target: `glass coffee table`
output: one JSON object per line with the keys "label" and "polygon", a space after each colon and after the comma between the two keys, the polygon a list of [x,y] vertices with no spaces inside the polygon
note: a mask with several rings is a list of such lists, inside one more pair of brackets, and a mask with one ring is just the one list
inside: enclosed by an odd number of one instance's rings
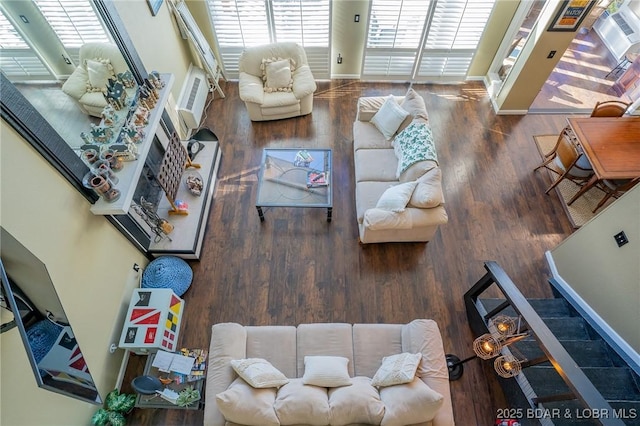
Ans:
{"label": "glass coffee table", "polygon": [[331,223],[332,215],[332,187],[331,182],[332,162],[330,149],[268,148],[263,151],[260,171],[258,177],[258,189],[256,205],[260,220],[264,221],[263,207],[327,208],[327,221]]}

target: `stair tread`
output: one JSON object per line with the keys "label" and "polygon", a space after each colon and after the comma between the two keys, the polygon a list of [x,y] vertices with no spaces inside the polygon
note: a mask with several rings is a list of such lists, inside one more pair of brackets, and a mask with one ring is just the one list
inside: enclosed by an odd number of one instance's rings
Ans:
{"label": "stair tread", "polygon": [[[629,368],[617,367],[585,367],[581,369],[606,400],[623,401],[640,401],[640,391],[632,376]],[[524,370],[524,374],[538,396],[553,395],[569,392],[569,389],[560,376],[552,367],[538,366],[534,366]]]}
{"label": "stair tread", "polygon": [[[581,367],[614,367],[615,365],[611,359],[608,347],[604,341],[600,340],[565,340],[560,342],[577,364]],[[526,359],[530,360],[545,356],[545,355],[537,342],[533,340],[524,340],[513,344],[522,354]]]}
{"label": "stair tread", "polygon": [[[566,300],[559,298],[548,298],[544,299],[526,299],[529,303],[538,314],[540,317],[568,317],[572,315],[571,309]],[[480,300],[488,311],[490,311],[506,300],[504,299],[498,299],[489,298],[485,299],[480,299]],[[509,307],[504,310],[500,313],[506,315],[517,316],[513,308]]]}

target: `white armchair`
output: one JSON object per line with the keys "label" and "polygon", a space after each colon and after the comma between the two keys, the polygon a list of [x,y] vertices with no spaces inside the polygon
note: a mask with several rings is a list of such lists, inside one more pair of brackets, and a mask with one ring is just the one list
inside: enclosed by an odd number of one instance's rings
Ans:
{"label": "white armchair", "polygon": [[[313,108],[313,94],[317,87],[313,76],[307,62],[306,54],[302,46],[295,43],[285,42],[252,47],[245,49],[239,58],[239,97],[245,102],[251,121],[261,121],[281,119],[304,115],[311,113]],[[278,59],[291,60],[290,67],[277,67]]]}
{"label": "white armchair", "polygon": [[118,47],[114,44],[102,43],[87,43],[80,47],[79,57],[80,64],[63,85],[62,91],[77,101],[82,109],[91,116],[100,117],[102,110],[108,104],[103,95],[102,90],[106,90],[106,85],[109,77],[114,78],[117,74],[126,72],[129,68]]}

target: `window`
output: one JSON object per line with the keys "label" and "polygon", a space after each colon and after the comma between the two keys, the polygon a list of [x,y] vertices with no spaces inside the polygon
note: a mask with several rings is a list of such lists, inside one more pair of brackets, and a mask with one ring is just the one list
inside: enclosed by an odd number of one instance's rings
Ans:
{"label": "window", "polygon": [[225,72],[230,78],[238,77],[238,58],[245,47],[275,42],[296,42],[305,47],[310,67],[316,78],[329,78],[330,16],[330,0],[208,0],[208,5]]}
{"label": "window", "polygon": [[372,0],[363,71],[363,78],[437,80],[458,79],[465,76],[493,7],[495,0]]}
{"label": "window", "polygon": [[9,78],[14,81],[33,79],[52,79],[51,73],[39,57],[25,41],[5,15],[0,10],[0,69]]}
{"label": "window", "polygon": [[36,4],[62,43],[65,48],[71,56],[74,63],[78,64],[78,55],[79,49],[83,44],[91,42],[110,42],[110,39],[92,6],[89,0],[33,0]]}

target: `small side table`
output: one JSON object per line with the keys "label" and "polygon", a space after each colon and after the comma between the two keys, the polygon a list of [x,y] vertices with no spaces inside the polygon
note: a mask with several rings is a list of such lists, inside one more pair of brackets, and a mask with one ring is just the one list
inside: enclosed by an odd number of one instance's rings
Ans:
{"label": "small side table", "polygon": [[176,351],[185,302],[170,289],[164,289],[136,288],[133,293],[123,328],[119,344],[120,348],[127,349],[137,354],[143,355],[161,349],[171,352]]}
{"label": "small side table", "polygon": [[[193,410],[198,410],[203,400],[203,395],[205,376],[203,378],[193,382],[185,382],[180,384],[172,383],[165,387],[178,392],[188,387],[192,386],[200,392],[200,400],[193,403],[186,407],[182,407],[172,403],[164,399],[158,395],[144,395],[138,394],[136,400],[135,407],[142,408],[155,408],[170,409]],[[143,375],[149,375],[155,377],[172,377],[173,373],[160,372],[157,368],[152,366],[156,354],[150,354],[147,358],[144,370]]]}

